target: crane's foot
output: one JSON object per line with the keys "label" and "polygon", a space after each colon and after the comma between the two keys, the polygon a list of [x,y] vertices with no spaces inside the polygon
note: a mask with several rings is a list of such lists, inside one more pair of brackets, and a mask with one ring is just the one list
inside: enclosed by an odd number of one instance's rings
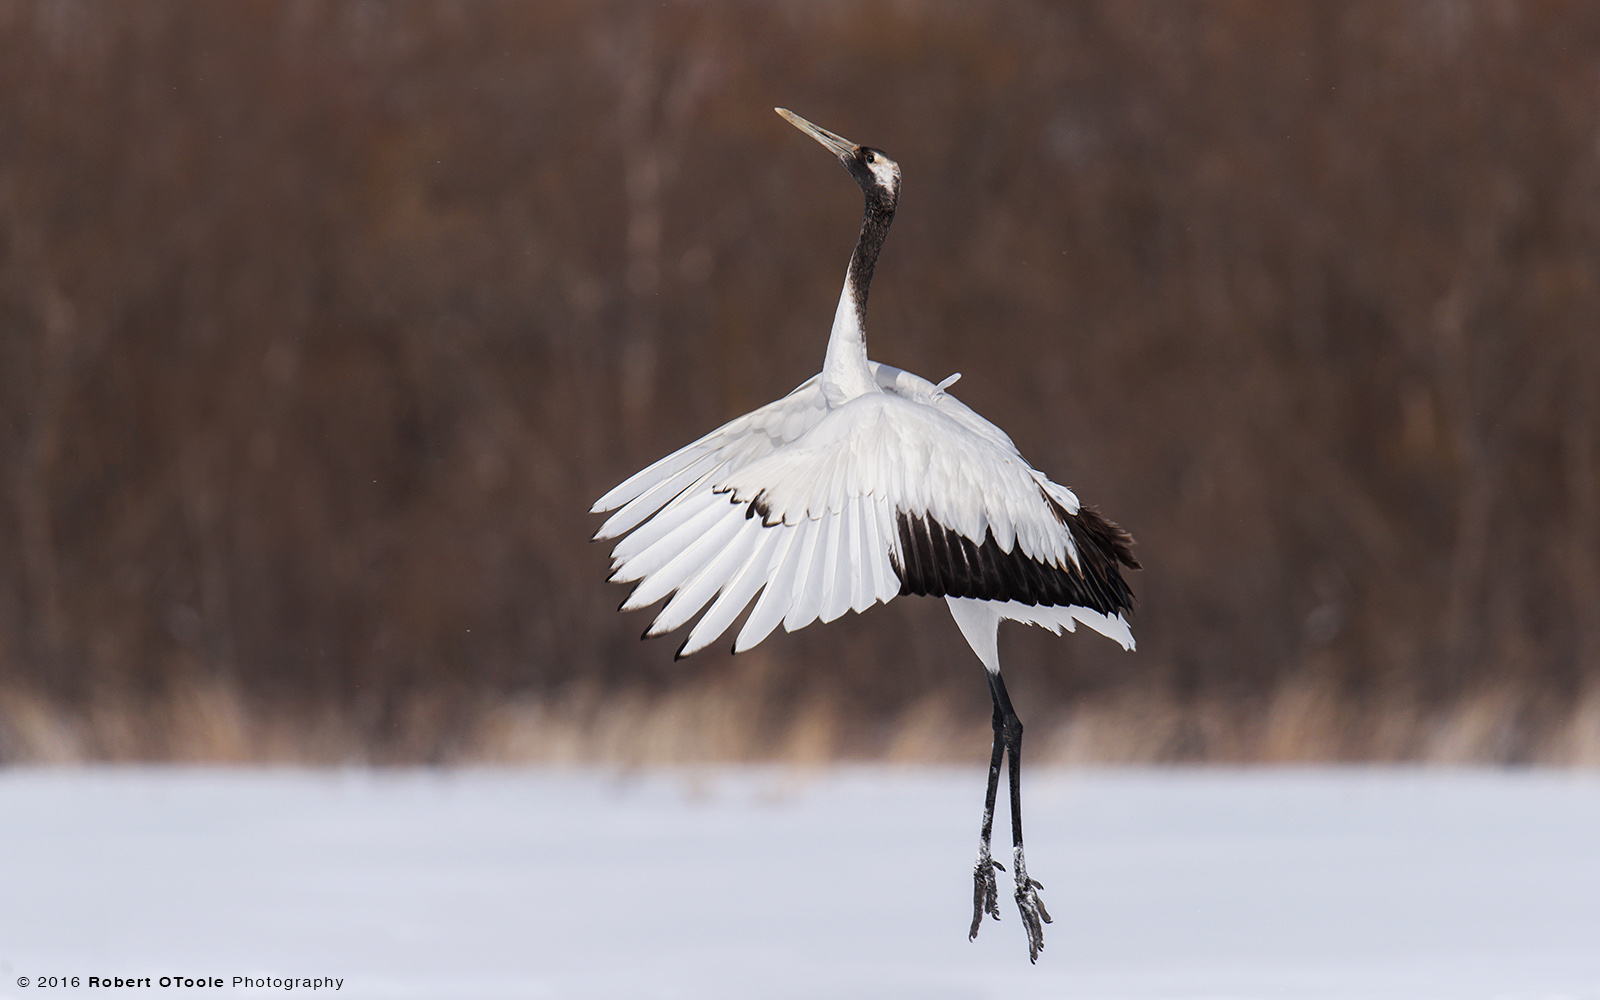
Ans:
{"label": "crane's foot", "polygon": [[1030,962],[1036,963],[1039,953],[1044,947],[1042,925],[1053,922],[1038,895],[1038,890],[1043,889],[1042,884],[1027,875],[1020,845],[1015,851],[1014,862],[1016,884],[1015,897],[1028,938]]}
{"label": "crane's foot", "polygon": [[983,917],[987,914],[1000,921],[996,870],[1005,871],[1004,866],[992,859],[988,847],[984,844],[974,871],[974,912],[968,940],[975,940],[980,928]]}

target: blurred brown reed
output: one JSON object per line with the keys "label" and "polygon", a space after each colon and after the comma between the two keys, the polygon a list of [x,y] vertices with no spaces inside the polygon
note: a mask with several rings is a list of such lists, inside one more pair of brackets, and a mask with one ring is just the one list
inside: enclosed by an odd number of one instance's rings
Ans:
{"label": "blurred brown reed", "polygon": [[986,740],[978,668],[937,605],[910,601],[767,642],[754,665],[717,651],[674,665],[668,643],[637,643],[643,616],[618,616],[588,503],[629,471],[815,371],[859,209],[853,185],[769,111],[779,103],[895,155],[906,171],[904,202],[878,274],[870,323],[875,356],[936,378],[962,370],[961,397],[1008,429],[1030,459],[1129,527],[1140,542],[1136,655],[1096,639],[1007,632],[1003,653],[1033,741],[1057,760],[1391,759],[1592,761],[1600,647],[1600,253],[1600,8],[1584,3],[904,3],[216,4],[186,0],[117,5],[11,0],[0,12],[0,759],[639,759],[866,756],[961,760]]}

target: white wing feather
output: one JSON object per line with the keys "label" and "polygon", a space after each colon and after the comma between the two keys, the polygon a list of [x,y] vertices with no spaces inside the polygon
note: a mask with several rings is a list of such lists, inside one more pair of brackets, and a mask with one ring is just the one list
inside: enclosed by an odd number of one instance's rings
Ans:
{"label": "white wing feather", "polygon": [[795,531],[782,531],[769,567],[767,584],[746,622],[735,641],[734,651],[739,652],[757,645],[769,635],[783,619],[791,607],[795,572],[805,535],[814,530],[816,522],[807,521]]}
{"label": "white wing feather", "polygon": [[796,524],[801,520],[841,516],[853,496],[883,497],[895,510],[926,517],[980,544],[990,530],[1003,550],[1010,551],[1015,540],[1029,557],[1058,566],[1074,558],[1069,533],[1062,528],[1041,491],[1043,479],[1012,449],[1004,449],[949,412],[888,393],[860,396],[827,413],[799,439],[737,469],[720,471],[713,479],[718,489],[730,490],[736,502],[761,501],[768,523]]}
{"label": "white wing feather", "polygon": [[729,581],[715,601],[696,625],[680,651],[679,656],[686,656],[698,651],[716,640],[732,623],[766,582],[772,551],[784,534],[779,532],[763,530],[758,533],[756,549]]}
{"label": "white wing feather", "polygon": [[[594,537],[621,538],[613,550],[613,580],[639,583],[622,607],[638,609],[672,595],[647,634],[671,632],[710,604],[678,654],[686,656],[717,640],[752,600],[756,603],[734,643],[736,652],[759,644],[780,622],[791,631],[895,598],[902,584],[891,559],[901,559],[898,513],[926,517],[980,544],[989,532],[1005,552],[1018,545],[1028,557],[1056,565],[1078,560],[1069,535],[1052,513],[1041,491],[1074,515],[1079,507],[1076,495],[1030,468],[1005,433],[932,383],[901,370],[872,363],[882,393],[866,394],[830,410],[815,376],[782,398],[730,422],[630,477],[597,501],[592,511],[614,511]],[[1126,645],[1132,645],[1126,622],[1079,607],[1040,607],[1012,602],[998,606],[1000,615],[1061,631],[1080,621]]]}

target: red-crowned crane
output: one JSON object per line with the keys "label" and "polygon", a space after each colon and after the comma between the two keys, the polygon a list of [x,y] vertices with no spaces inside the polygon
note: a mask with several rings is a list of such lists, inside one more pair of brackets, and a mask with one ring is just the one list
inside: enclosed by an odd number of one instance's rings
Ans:
{"label": "red-crowned crane", "polygon": [[959,375],[937,383],[868,359],[864,337],[865,308],[874,268],[894,215],[901,184],[901,168],[879,150],[850,142],[781,108],[776,112],[837,156],[865,194],[864,221],[851,257],[821,372],[782,398],[737,418],[632,476],[594,503],[593,512],[615,511],[596,532],[596,539],[620,538],[613,551],[612,581],[636,584],[621,610],[640,609],[670,596],[645,636],[675,631],[704,609],[677,655],[694,653],[719,638],[754,599],[755,605],[733,643],[734,652],[752,648],[781,624],[790,631],[905,595],[944,597],[962,634],[985,667],[993,702],[993,744],[974,885],[974,910],[970,936],[975,938],[986,913],[998,920],[997,882],[990,844],[1000,766],[1008,754],[1015,893],[1033,962],[1043,946],[1042,925],[1051,921],[1024,863],[1020,794],[1021,723],[1007,694],[997,655],[997,629],[1003,618],[1070,632],[1080,622],[1131,650],[1135,646],[1125,615],[1133,605],[1121,568],[1138,569],[1129,534],[1028,464],[1006,434],[945,391]]}

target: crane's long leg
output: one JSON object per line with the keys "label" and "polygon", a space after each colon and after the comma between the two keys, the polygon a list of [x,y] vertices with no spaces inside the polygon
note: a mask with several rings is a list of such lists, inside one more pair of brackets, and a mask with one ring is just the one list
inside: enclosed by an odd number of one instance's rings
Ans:
{"label": "crane's long leg", "polygon": [[1006,719],[1005,732],[1009,765],[1010,802],[1014,848],[1013,871],[1016,886],[1015,897],[1029,941],[1030,962],[1036,962],[1043,945],[1042,924],[1053,922],[1038,895],[1043,885],[1027,875],[1024,856],[1020,791],[1022,724],[1012,708],[1001,675],[995,673],[989,676]]}
{"label": "crane's long leg", "polygon": [[1000,614],[992,602],[951,598],[947,602],[956,623],[985,668],[994,707],[994,740],[981,835],[979,857],[974,872],[974,916],[969,935],[975,938],[985,913],[999,920],[995,871],[1005,869],[991,857],[992,826],[1002,757],[1010,755],[1009,777],[1014,853],[1015,896],[1029,940],[1030,960],[1035,961],[1043,946],[1042,925],[1052,920],[1037,896],[1042,886],[1028,876],[1024,865],[1020,792],[1021,746],[1023,726],[1014,709],[999,671],[997,636]]}
{"label": "crane's long leg", "polygon": [[1024,856],[1020,792],[1022,724],[1011,703],[1002,677],[996,670],[987,673],[995,709],[995,743],[993,751],[978,865],[975,871],[975,914],[972,934],[974,938],[984,911],[999,919],[993,868],[1002,867],[989,856],[993,811],[998,788],[998,774],[1002,753],[1009,757],[1009,789],[1014,850],[1013,857],[1013,873],[1016,885],[1015,896],[1029,944],[1030,961],[1036,962],[1043,945],[1042,925],[1052,921],[1037,893],[1044,886],[1027,875]]}
{"label": "crane's long leg", "polygon": [[986,913],[998,921],[1000,917],[997,899],[996,869],[1004,870],[1003,866],[993,860],[991,854],[991,838],[1000,771],[1005,748],[1005,741],[1003,733],[1004,719],[998,697],[994,703],[993,725],[994,736],[980,840],[980,852],[974,871],[974,912],[968,940],[975,940],[983,918]]}

